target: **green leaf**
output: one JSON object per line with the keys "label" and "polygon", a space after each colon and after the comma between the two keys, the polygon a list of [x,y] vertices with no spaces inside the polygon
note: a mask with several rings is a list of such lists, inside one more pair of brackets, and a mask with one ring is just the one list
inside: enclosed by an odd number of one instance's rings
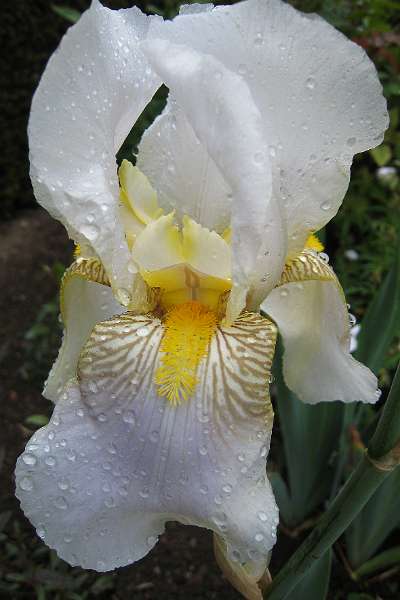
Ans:
{"label": "green leaf", "polygon": [[49,423],[49,419],[46,415],[38,414],[33,414],[35,415],[31,415],[25,419],[25,424],[36,427],[42,427],[48,424]]}
{"label": "green leaf", "polygon": [[354,568],[358,568],[372,557],[386,539],[400,524],[399,498],[400,482],[400,468],[397,468],[384,482],[371,498],[346,532],[346,538],[347,554],[349,561]]}
{"label": "green leaf", "polygon": [[307,574],[288,596],[286,596],[285,600],[325,600],[328,591],[331,571],[332,553],[330,548],[319,560],[314,563]]}
{"label": "green leaf", "polygon": [[[281,369],[282,343],[279,339],[275,360],[274,371],[277,388],[277,404],[280,427],[283,437],[285,457],[288,474],[288,484],[291,503],[291,511],[284,510],[284,519],[288,525],[292,526],[299,523],[314,510],[328,495],[332,479],[332,471],[329,465],[332,455],[337,448],[343,423],[344,405],[339,402],[321,403],[317,405],[307,405],[300,401],[285,385]],[[278,483],[278,496],[281,490]]]}
{"label": "green leaf", "polygon": [[391,147],[386,144],[381,144],[381,145],[369,151],[378,166],[380,167],[384,166],[391,160],[392,154]]}
{"label": "green leaf", "polygon": [[347,600],[375,600],[375,598],[374,597],[369,595],[370,594],[362,593],[351,593],[347,595]]}
{"label": "green leaf", "polygon": [[384,364],[386,354],[395,335],[399,333],[400,325],[400,244],[398,250],[396,257],[395,262],[390,270],[368,309],[361,324],[361,328],[358,338],[358,346],[354,356],[360,361],[365,364],[373,371],[377,374]]}
{"label": "green leaf", "polygon": [[80,12],[70,7],[62,5],[63,6],[53,5],[52,6],[52,10],[57,14],[66,20],[71,23],[76,23],[79,19],[80,18],[81,14]]}
{"label": "green leaf", "polygon": [[267,474],[272,487],[280,513],[285,523],[293,523],[295,519],[292,512],[292,502],[290,496],[289,491],[285,482],[281,476],[278,472],[272,472]]}
{"label": "green leaf", "polygon": [[377,571],[381,571],[396,565],[400,565],[400,546],[398,546],[387,550],[379,554],[359,567],[355,573],[356,578],[367,576],[376,572]]}

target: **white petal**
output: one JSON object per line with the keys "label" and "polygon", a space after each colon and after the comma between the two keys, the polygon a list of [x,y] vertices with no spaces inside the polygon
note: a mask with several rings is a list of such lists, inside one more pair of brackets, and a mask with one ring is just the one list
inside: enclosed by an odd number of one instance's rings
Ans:
{"label": "white petal", "polygon": [[214,161],[208,153],[206,147],[200,142],[179,106],[169,98],[166,109],[145,132],[140,143],[137,163],[139,167],[148,177],[158,192],[160,205],[168,212],[175,209],[178,218],[188,215],[207,228],[221,232],[230,225],[231,192]]}
{"label": "white petal", "polygon": [[138,168],[124,158],[118,172],[121,189],[122,200],[123,199],[136,217],[142,224],[147,224],[159,217],[162,213],[159,207],[156,192],[152,187],[150,183],[144,174]]}
{"label": "white petal", "polygon": [[[232,191],[232,262],[234,283],[244,289],[255,287],[251,307],[256,307],[278,280],[283,266],[285,247],[279,206],[273,201],[271,194],[271,173],[266,141],[262,134],[262,118],[242,77],[228,70],[212,56],[199,54],[187,47],[160,40],[142,43],[146,53],[156,70],[170,89],[173,96],[184,112],[196,135],[214,161]],[[269,235],[265,235],[267,225]]]}
{"label": "white petal", "polygon": [[70,276],[64,285],[62,293],[64,333],[61,347],[57,358],[50,372],[44,388],[43,395],[54,402],[58,400],[67,382],[72,378],[76,377],[76,373],[79,355],[93,328],[97,323],[125,311],[115,300],[111,288],[92,281],[87,280],[79,276]]}
{"label": "white petal", "polygon": [[274,544],[277,519],[277,509],[265,471],[265,458],[268,452],[272,425],[272,411],[267,389],[276,333],[274,325],[257,315],[244,315],[232,327],[219,330],[212,342],[209,355],[199,367],[199,383],[194,397],[175,408],[158,395],[153,384],[154,373],[158,363],[158,350],[163,331],[158,319],[128,315],[97,325],[82,355],[79,373],[80,389],[73,385],[57,404],[49,425],[35,433],[17,465],[17,493],[24,511],[50,546],[68,562],[103,571],[138,560],[149,551],[168,519],[211,528],[225,539],[232,560],[261,562]]}
{"label": "white petal", "polygon": [[31,175],[36,197],[53,215],[65,224],[71,236],[79,243],[89,242],[101,259],[109,274],[114,287],[130,288],[131,280],[127,267],[129,255],[118,213],[119,190],[115,155],[134,123],[160,84],[159,79],[151,70],[137,43],[146,36],[150,20],[136,8],[119,11],[109,10],[94,0],[91,7],[65,35],[58,50],[49,61],[33,100],[29,124]]}
{"label": "white petal", "polygon": [[299,283],[289,283],[274,289],[261,307],[277,324],[284,343],[283,373],[287,385],[304,402],[312,404],[322,401],[331,401],[340,400],[346,402],[359,401],[373,404],[378,398],[376,377],[368,368],[357,361],[350,355],[350,329],[349,318],[343,293],[336,281],[320,281],[316,280]]}
{"label": "white petal", "polygon": [[182,232],[183,244],[183,252],[186,262],[197,271],[223,280],[229,280],[231,276],[231,250],[229,244],[219,235],[214,231],[210,231],[186,216],[183,220],[183,228]]}
{"label": "white petal", "polygon": [[249,86],[252,96],[262,115],[264,136],[269,145],[274,178],[274,192],[280,198],[288,219],[288,234],[291,251],[302,250],[308,231],[320,229],[337,211],[348,185],[349,167],[354,154],[378,145],[388,124],[386,104],[375,68],[364,51],[316,15],[305,15],[281,0],[250,0],[230,6],[216,7],[213,11],[195,15],[185,14],[163,24],[156,22],[150,29],[150,36],[167,39],[178,44],[184,44],[202,53],[211,54],[232,71],[240,74]]}
{"label": "white petal", "polygon": [[137,237],[132,252],[132,256],[134,260],[142,270],[149,271],[155,271],[170,267],[184,262],[182,250],[181,233],[174,223],[174,215],[172,213],[160,217],[155,221],[151,222]]}

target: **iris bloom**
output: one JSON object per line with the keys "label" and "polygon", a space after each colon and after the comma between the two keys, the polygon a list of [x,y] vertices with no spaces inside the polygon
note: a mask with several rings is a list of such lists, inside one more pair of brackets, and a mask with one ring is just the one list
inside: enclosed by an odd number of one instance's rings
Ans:
{"label": "iris bloom", "polygon": [[[287,384],[305,403],[339,400],[373,402],[378,398],[376,377],[349,354],[349,318],[343,292],[314,234],[336,214],[347,188],[353,155],[379,144],[387,124],[386,106],[375,69],[363,50],[315,15],[304,15],[279,0],[251,0],[231,6],[190,5],[173,22],[143,15],[137,8],[111,12],[96,1],[68,32],[48,64],[33,101],[29,127],[31,174],[37,200],[64,224],[78,246],[78,256],[64,276],[61,301],[65,332],[61,350],[45,387],[45,396],[56,403],[50,423],[35,433],[17,464],[17,493],[24,511],[46,543],[70,564],[105,571],[139,560],[149,552],[169,519],[208,528],[215,532],[218,557],[231,572],[244,594],[258,596],[249,583],[261,577],[276,537],[278,512],[265,470],[273,418],[268,386],[278,328],[285,347],[283,370]],[[117,171],[115,155],[135,122],[162,82],[170,89],[166,109],[143,134],[135,166],[125,160]]]}

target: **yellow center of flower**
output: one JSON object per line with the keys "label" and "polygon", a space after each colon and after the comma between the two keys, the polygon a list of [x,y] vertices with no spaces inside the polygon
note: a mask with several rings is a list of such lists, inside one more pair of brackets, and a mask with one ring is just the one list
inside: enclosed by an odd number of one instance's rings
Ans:
{"label": "yellow center of flower", "polygon": [[155,382],[158,388],[159,395],[168,399],[174,406],[191,397],[198,381],[197,370],[201,360],[207,355],[210,341],[217,327],[217,314],[199,302],[191,301],[176,306],[169,311],[165,317],[164,334],[160,349],[161,355],[161,363],[155,375]]}
{"label": "yellow center of flower", "polygon": [[323,245],[315,234],[310,234],[306,242],[305,248],[307,249],[311,249],[317,252],[321,252],[325,249]]}

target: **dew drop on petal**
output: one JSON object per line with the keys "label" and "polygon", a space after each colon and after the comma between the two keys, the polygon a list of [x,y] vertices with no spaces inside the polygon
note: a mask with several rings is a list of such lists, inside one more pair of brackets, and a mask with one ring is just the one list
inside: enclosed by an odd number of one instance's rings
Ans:
{"label": "dew drop on petal", "polygon": [[29,453],[25,453],[22,458],[23,461],[26,465],[33,466],[37,463],[37,460],[35,456],[34,455]]}
{"label": "dew drop on petal", "polygon": [[58,508],[62,510],[66,510],[68,508],[68,504],[66,500],[63,496],[58,496],[54,501],[54,505]]}
{"label": "dew drop on petal", "polygon": [[125,410],[122,415],[122,418],[125,423],[132,424],[132,425],[136,423],[136,416],[134,412],[134,411],[129,410]]}
{"label": "dew drop on petal", "polygon": [[33,482],[31,478],[26,476],[21,479],[19,483],[20,488],[25,491],[32,491],[34,487]]}
{"label": "dew drop on petal", "polygon": [[122,288],[118,288],[115,293],[116,298],[118,302],[124,306],[128,306],[131,300],[131,296],[129,292],[126,289]]}
{"label": "dew drop on petal", "polygon": [[306,81],[306,87],[311,90],[313,90],[315,87],[316,83],[314,77],[309,77]]}
{"label": "dew drop on petal", "polygon": [[320,208],[324,211],[329,211],[331,208],[331,204],[328,202],[323,202],[320,206]]}
{"label": "dew drop on petal", "polygon": [[81,228],[81,232],[88,240],[92,242],[96,240],[99,234],[99,231],[97,226],[92,224],[90,225],[83,225]]}
{"label": "dew drop on petal", "polygon": [[144,326],[138,329],[136,333],[139,337],[145,337],[150,334],[150,330],[148,327]]}
{"label": "dew drop on petal", "polygon": [[157,537],[155,536],[149,536],[147,539],[147,543],[149,547],[153,547],[154,545],[157,541]]}

